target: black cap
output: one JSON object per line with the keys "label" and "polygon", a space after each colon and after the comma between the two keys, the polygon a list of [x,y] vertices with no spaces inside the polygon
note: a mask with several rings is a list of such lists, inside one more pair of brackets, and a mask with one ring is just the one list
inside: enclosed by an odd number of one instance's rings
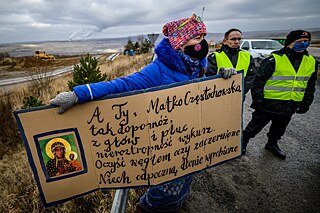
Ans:
{"label": "black cap", "polygon": [[285,45],[286,46],[290,45],[291,43],[301,38],[308,38],[310,42],[311,40],[311,36],[310,32],[302,30],[294,30],[296,31],[292,31],[286,36]]}

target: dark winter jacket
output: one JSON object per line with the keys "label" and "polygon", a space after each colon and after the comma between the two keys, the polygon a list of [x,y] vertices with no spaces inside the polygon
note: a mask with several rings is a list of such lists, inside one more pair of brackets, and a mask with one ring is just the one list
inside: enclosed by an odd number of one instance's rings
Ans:
{"label": "dark winter jacket", "polygon": [[73,88],[78,98],[79,103],[83,103],[92,100],[111,94],[115,94],[130,91],[145,89],[158,86],[170,84],[176,82],[180,82],[200,77],[199,76],[199,71],[191,74],[188,72],[187,68],[182,60],[175,50],[170,46],[169,40],[165,38],[156,46],[155,53],[157,54],[157,58],[151,63],[138,72],[136,72],[128,76],[123,77],[107,82],[100,82],[77,86]]}
{"label": "dark winter jacket", "polygon": [[[261,110],[267,112],[283,115],[290,115],[294,114],[299,107],[308,108],[311,104],[314,97],[315,87],[317,76],[318,65],[316,61],[315,66],[315,71],[311,76],[308,81],[303,100],[301,102],[297,102],[292,100],[287,100],[265,99],[264,96],[264,86],[275,70],[275,60],[273,56],[271,56],[262,61],[259,69],[256,74],[255,79],[251,91],[253,101],[251,107],[257,110]],[[286,47],[272,53],[280,55],[286,54],[294,68],[297,73],[302,60],[303,55],[308,55],[307,51],[300,53],[296,52],[289,48]]]}
{"label": "dark winter jacket", "polygon": [[[222,45],[221,49],[217,49],[216,52],[222,53],[220,52],[224,51],[230,60],[234,68],[235,68],[238,60],[239,51],[244,51],[238,48],[236,49],[230,47],[226,45]],[[250,58],[250,64],[246,75],[244,81],[244,90],[245,94],[249,91],[251,87],[254,80],[255,74],[255,68],[252,56]],[[218,68],[216,58],[214,52],[207,57],[207,63],[206,76],[210,76],[217,75],[218,71]]]}

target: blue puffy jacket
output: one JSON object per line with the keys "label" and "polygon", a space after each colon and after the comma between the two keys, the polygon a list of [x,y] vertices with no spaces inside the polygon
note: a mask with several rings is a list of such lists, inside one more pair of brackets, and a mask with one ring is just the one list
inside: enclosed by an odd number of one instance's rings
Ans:
{"label": "blue puffy jacket", "polygon": [[[156,60],[151,63],[141,70],[128,76],[123,77],[107,82],[93,83],[74,87],[74,90],[78,97],[78,101],[82,103],[105,96],[105,95],[149,88],[188,80],[196,78],[199,76],[199,71],[194,71],[191,75],[188,71],[183,61],[177,53],[170,45],[169,41],[165,37],[157,46],[155,50],[157,56]],[[160,208],[162,212],[173,212],[179,209],[189,193],[190,187],[192,180],[192,176],[189,175],[164,184],[150,187],[146,193],[139,199],[139,206],[146,211],[151,212],[158,211]],[[205,58],[200,64],[205,64]]]}
{"label": "blue puffy jacket", "polygon": [[149,88],[164,85],[170,84],[175,82],[179,82],[196,78],[199,76],[199,72],[192,73],[192,77],[188,72],[187,69],[182,60],[175,50],[171,47],[168,39],[164,38],[157,46],[155,50],[157,56],[156,60],[151,63],[138,72],[136,72],[128,76],[123,77],[107,82],[101,82],[82,85],[74,87],[74,90],[78,98],[79,103],[83,103],[92,100],[97,99],[106,95],[119,93]]}

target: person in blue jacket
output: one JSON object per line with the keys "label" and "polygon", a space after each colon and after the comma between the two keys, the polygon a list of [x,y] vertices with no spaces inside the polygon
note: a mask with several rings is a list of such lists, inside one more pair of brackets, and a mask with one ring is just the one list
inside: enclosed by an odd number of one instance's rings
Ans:
{"label": "person in blue jacket", "polygon": [[[157,58],[152,62],[141,70],[131,75],[118,78],[108,82],[101,82],[75,86],[72,91],[59,93],[55,98],[50,101],[51,104],[60,106],[59,113],[62,113],[77,103],[84,103],[107,95],[149,88],[199,78],[204,76],[206,64],[206,57],[208,53],[208,44],[204,37],[207,33],[206,26],[200,17],[194,14],[189,18],[184,18],[166,23],[163,28],[164,39],[156,46],[155,51]],[[193,176],[190,175],[185,177],[177,179],[168,183],[162,184],[149,188],[144,195],[140,197],[137,207],[137,212],[177,212],[188,195]],[[234,69],[225,69],[220,72],[225,79],[229,78],[236,73]]]}

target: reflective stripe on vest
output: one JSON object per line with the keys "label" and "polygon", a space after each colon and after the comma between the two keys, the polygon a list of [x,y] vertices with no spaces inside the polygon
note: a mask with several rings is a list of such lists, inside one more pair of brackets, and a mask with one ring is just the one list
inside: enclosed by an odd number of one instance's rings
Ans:
{"label": "reflective stripe on vest", "polygon": [[[238,52],[238,56],[237,63],[235,69],[238,70],[244,70],[244,76],[246,76],[250,63],[250,52],[240,51]],[[224,51],[220,52],[216,52],[214,53],[215,55],[218,69],[219,71],[220,67],[230,68],[234,68],[231,61],[225,53]]]}
{"label": "reflective stripe on vest", "polygon": [[304,96],[305,90],[307,86],[308,81],[310,77],[315,70],[315,63],[316,63],[315,59],[311,56],[304,55],[301,63],[297,72],[295,70],[291,63],[286,55],[281,56],[276,54],[272,54],[275,59],[275,70],[273,74],[266,83],[264,90],[264,98],[268,99],[287,100],[302,101]]}

